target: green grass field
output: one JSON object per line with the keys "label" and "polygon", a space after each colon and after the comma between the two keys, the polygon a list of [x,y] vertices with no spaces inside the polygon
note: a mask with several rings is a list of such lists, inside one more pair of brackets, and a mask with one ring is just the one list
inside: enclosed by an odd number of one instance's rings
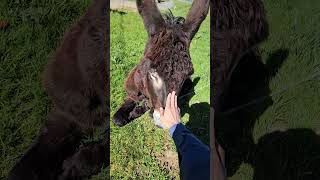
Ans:
{"label": "green grass field", "polygon": [[[263,57],[264,60],[273,53],[280,49],[288,51],[288,55],[284,61],[282,66],[278,73],[272,80],[270,86],[272,92],[275,92],[282,88],[291,86],[313,74],[319,73],[320,58],[320,22],[320,2],[315,0],[307,0],[302,2],[298,0],[288,1],[280,1],[270,0],[265,2],[270,28],[270,35],[268,40],[262,45]],[[318,123],[320,119],[320,100],[319,79],[307,82],[298,86],[294,86],[282,94],[275,96],[274,100],[283,96],[282,102],[277,101],[275,105],[271,106],[269,111],[262,115],[261,119],[276,119],[275,111],[278,111],[279,115],[285,118],[287,122],[288,128],[311,128],[318,131],[320,127]],[[269,130],[265,129],[265,131],[255,132],[255,138],[257,139]],[[281,104],[289,99],[285,109],[277,109]]]}
{"label": "green grass field", "polygon": [[[121,128],[114,126],[111,121],[111,151],[110,155],[111,159],[111,179],[146,179],[170,179],[179,177],[179,173],[176,150],[172,140],[167,131],[156,128],[147,112],[144,116]],[[123,87],[125,79],[130,71],[140,60],[143,55],[147,34],[144,28],[142,20],[138,13],[134,12],[130,12],[120,13],[115,11],[111,13],[111,75],[111,117],[122,103],[126,95]],[[190,52],[194,66],[195,72],[192,77],[198,81],[195,87],[195,94],[191,99],[188,105],[184,108],[186,112],[181,120],[207,143],[209,142],[208,135],[209,131],[208,127],[209,119],[209,81],[210,67],[209,54],[210,49],[209,16],[204,22],[199,31],[192,42]],[[181,3],[175,0],[176,6],[172,11],[175,16],[181,16],[185,17],[190,7],[190,4]]]}

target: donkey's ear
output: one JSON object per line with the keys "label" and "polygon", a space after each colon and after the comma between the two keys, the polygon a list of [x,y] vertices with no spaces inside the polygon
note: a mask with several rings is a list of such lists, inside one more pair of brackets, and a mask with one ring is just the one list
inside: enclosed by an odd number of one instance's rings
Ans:
{"label": "donkey's ear", "polygon": [[209,7],[209,0],[193,0],[192,6],[191,7],[188,13],[185,24],[184,25],[184,30],[188,35],[190,40],[192,40],[194,36],[197,32],[201,24],[206,17],[208,13]]}
{"label": "donkey's ear", "polygon": [[165,27],[165,23],[160,12],[155,3],[155,0],[137,0],[136,2],[139,13],[141,16],[144,22],[145,29],[147,30],[149,36],[151,36],[155,34]]}

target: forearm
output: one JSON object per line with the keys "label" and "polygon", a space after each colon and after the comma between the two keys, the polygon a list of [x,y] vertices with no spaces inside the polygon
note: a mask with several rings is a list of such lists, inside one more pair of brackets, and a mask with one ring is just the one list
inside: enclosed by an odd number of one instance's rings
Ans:
{"label": "forearm", "polygon": [[[209,152],[209,147],[203,143],[193,134],[181,123],[180,123],[176,125],[175,129],[170,128],[169,130],[170,134],[172,137],[178,150],[179,151],[183,152],[195,150],[193,149],[196,148],[196,150],[207,151]],[[172,133],[170,131],[171,129]]]}
{"label": "forearm", "polygon": [[180,171],[181,179],[209,179],[209,175],[210,173],[209,169],[210,165],[210,156],[209,147],[203,143],[198,139],[182,124],[178,124],[175,129],[172,137],[178,150],[179,156]]}

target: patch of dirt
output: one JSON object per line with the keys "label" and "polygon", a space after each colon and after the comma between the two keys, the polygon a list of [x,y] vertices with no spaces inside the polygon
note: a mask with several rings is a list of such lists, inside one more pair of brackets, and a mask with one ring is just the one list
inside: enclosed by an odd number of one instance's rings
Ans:
{"label": "patch of dirt", "polygon": [[[110,8],[116,10],[127,10],[137,12],[136,3],[135,1],[121,0],[111,0],[110,3]],[[164,1],[160,3],[157,3],[158,8],[161,10],[165,10],[173,8],[176,5],[172,2],[174,1]]]}
{"label": "patch of dirt", "polygon": [[163,146],[161,152],[152,152],[151,155],[157,159],[158,159],[158,163],[161,168],[169,173],[172,178],[173,176],[173,179],[179,179],[179,170],[178,153],[174,150],[176,149],[172,149],[171,144],[169,141],[169,135],[166,135],[164,138]]}
{"label": "patch of dirt", "polygon": [[178,157],[177,152],[175,152],[168,150],[163,153],[162,157],[159,157],[160,166],[169,171],[171,171],[178,172],[179,170]]}
{"label": "patch of dirt", "polygon": [[120,0],[111,0],[110,3],[110,9],[121,10],[126,10],[133,11],[137,12],[136,3],[132,1]]}
{"label": "patch of dirt", "polygon": [[6,29],[9,25],[8,21],[2,20],[0,20],[0,30],[2,30]]}

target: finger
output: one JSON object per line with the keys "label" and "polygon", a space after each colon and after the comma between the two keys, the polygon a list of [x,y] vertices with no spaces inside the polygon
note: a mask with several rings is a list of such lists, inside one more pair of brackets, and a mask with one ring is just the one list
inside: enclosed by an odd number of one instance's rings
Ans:
{"label": "finger", "polygon": [[171,93],[169,93],[166,101],[166,107],[164,108],[168,109],[170,108],[170,107]]}
{"label": "finger", "polygon": [[177,97],[175,94],[174,101],[174,111],[175,117],[177,120],[178,116],[178,110],[177,101]]}
{"label": "finger", "polygon": [[[171,97],[171,108],[174,108],[174,107],[175,101],[174,103],[175,99],[175,91],[173,91]],[[174,110],[173,112],[175,112]],[[173,110],[174,109],[172,109],[172,110]]]}
{"label": "finger", "polygon": [[162,107],[160,107],[160,116],[162,117],[164,115],[164,111]]}
{"label": "finger", "polygon": [[178,111],[177,107],[178,109],[177,104],[177,98],[176,93],[174,97],[174,102],[173,107],[175,118],[176,120],[178,117]]}
{"label": "finger", "polygon": [[175,94],[175,109],[179,108],[178,107],[177,102],[177,96]]}

